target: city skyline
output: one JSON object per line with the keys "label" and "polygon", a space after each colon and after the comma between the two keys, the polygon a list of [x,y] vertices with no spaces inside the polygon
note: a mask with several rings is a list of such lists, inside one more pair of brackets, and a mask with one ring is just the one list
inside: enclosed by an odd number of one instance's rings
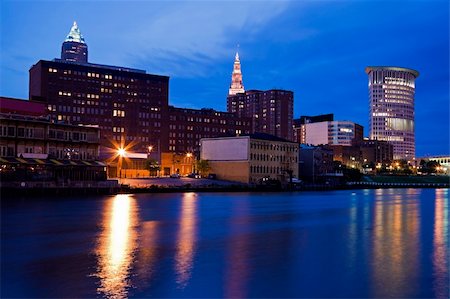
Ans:
{"label": "city skyline", "polygon": [[[340,1],[315,3],[307,1],[299,2],[189,2],[178,5],[155,2],[134,2],[126,6],[131,16],[117,16],[123,14],[124,2],[103,3],[99,2],[78,4],[45,2],[15,2],[3,1],[2,5],[2,29],[1,95],[28,99],[28,69],[40,59],[51,59],[59,57],[60,46],[75,20],[90,47],[89,62],[145,69],[148,73],[170,76],[169,103],[178,107],[195,108],[209,107],[226,112],[226,98],[238,42],[245,85],[246,89],[260,89],[281,88],[294,91],[294,116],[334,113],[338,119],[354,121],[363,125],[367,137],[369,120],[367,77],[363,69],[369,65],[389,65],[416,69],[422,74],[416,83],[416,152],[418,157],[429,154],[447,154],[449,141],[448,80],[448,3],[444,1],[418,2],[372,2]],[[46,20],[46,26],[33,26],[42,18]]]}

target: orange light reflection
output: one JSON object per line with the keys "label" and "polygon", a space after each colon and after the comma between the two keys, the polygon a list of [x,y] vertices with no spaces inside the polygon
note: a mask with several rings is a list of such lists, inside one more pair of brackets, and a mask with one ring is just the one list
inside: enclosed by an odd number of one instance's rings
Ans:
{"label": "orange light reflection", "polygon": [[98,293],[102,294],[109,298],[124,298],[128,297],[128,290],[131,286],[129,278],[132,262],[133,264],[133,254],[137,245],[137,234],[135,228],[138,221],[136,200],[128,195],[117,195],[112,200],[106,203],[103,222],[103,230],[97,250],[98,262],[98,266],[96,275],[100,280],[100,285],[97,289]]}
{"label": "orange light reflection", "polygon": [[182,200],[180,220],[180,225],[177,240],[175,263],[175,270],[177,277],[176,281],[179,287],[183,288],[187,285],[190,278],[193,266],[193,261],[195,253],[195,248],[197,229],[197,201],[195,193],[184,193]]}
{"label": "orange light reflection", "polygon": [[448,245],[448,208],[449,210],[448,201],[448,189],[436,189],[435,200],[435,219],[434,228],[433,261],[433,265],[435,281],[436,298],[449,298],[449,291],[448,286],[449,278]]}

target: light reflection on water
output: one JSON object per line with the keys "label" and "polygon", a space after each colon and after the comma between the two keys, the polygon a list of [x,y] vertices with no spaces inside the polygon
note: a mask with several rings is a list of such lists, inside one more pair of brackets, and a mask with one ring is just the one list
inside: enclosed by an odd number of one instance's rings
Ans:
{"label": "light reflection on water", "polygon": [[191,275],[196,247],[197,213],[197,198],[195,193],[184,193],[181,200],[181,212],[179,221],[180,225],[177,237],[175,260],[175,264],[176,280],[179,288],[184,288],[188,283]]}
{"label": "light reflection on water", "polygon": [[393,194],[394,190],[377,189],[376,192],[374,214],[374,234],[372,240],[372,275],[373,283],[372,285],[374,297],[401,297],[406,295],[403,292],[409,288],[414,295],[417,284],[416,277],[419,272],[419,268],[420,264],[418,255],[419,251],[420,213],[417,193],[407,191],[406,194]]}
{"label": "light reflection on water", "polygon": [[449,209],[448,202],[448,189],[436,189],[435,213],[433,255],[433,260],[435,281],[434,286],[438,298],[449,298],[449,263],[448,258],[449,254],[448,250],[449,246],[448,239],[448,229],[449,225],[448,218]]}
{"label": "light reflection on water", "polygon": [[225,298],[244,298],[248,297],[247,295],[249,268],[249,259],[251,258],[249,254],[251,250],[250,245],[250,241],[247,235],[249,229],[250,223],[248,201],[241,201],[234,203],[232,211],[234,216],[230,218],[229,228],[230,226],[230,233],[233,237],[230,241],[228,245],[227,267],[225,271]]}
{"label": "light reflection on water", "polygon": [[96,276],[99,278],[100,282],[97,292],[109,298],[126,298],[128,295],[128,288],[131,286],[129,277],[133,260],[133,255],[137,245],[137,234],[135,228],[138,222],[138,207],[134,198],[129,195],[117,195],[111,200],[106,202],[102,222],[103,231],[99,239],[98,247],[96,251],[98,258],[98,266]]}
{"label": "light reflection on water", "polygon": [[[203,294],[207,296],[210,291],[207,286],[199,291],[198,286],[202,284],[202,276],[208,276],[212,281],[219,280],[223,293],[211,292],[231,298],[259,297],[265,295],[257,291],[265,284],[273,284],[274,288],[286,286],[286,281],[294,281],[298,278],[318,277],[320,271],[310,265],[304,258],[317,259],[317,265],[335,267],[332,272],[347,271],[335,285],[332,277],[322,277],[325,286],[318,288],[344,290],[340,283],[349,284],[358,283],[367,285],[354,292],[342,293],[349,296],[374,297],[417,297],[421,294],[447,298],[449,294],[448,247],[448,189],[438,189],[434,191],[433,214],[423,212],[425,201],[421,198],[422,190],[377,189],[344,193],[337,205],[331,201],[320,206],[309,198],[280,198],[257,198],[247,194],[237,199],[226,198],[222,203],[227,207],[218,218],[211,217],[218,209],[210,195],[191,193],[179,194],[165,201],[155,197],[118,195],[104,202],[102,223],[96,251],[97,270],[94,276],[98,278],[97,295],[109,298],[126,298],[137,294],[141,296],[186,296]],[[268,253],[267,259],[276,259],[274,263],[289,264],[289,260],[298,261],[293,272],[295,277],[290,277],[286,274],[273,273],[273,281],[260,281],[259,272],[268,270],[262,268],[271,263],[260,262],[253,257]],[[292,238],[292,254],[282,261],[276,252],[261,250],[265,243],[255,233],[270,233],[275,245],[283,238]],[[200,238],[199,229],[225,241],[220,246],[209,250],[217,251],[221,260],[214,261],[224,266],[222,270],[212,265],[202,241],[213,242]],[[315,295],[307,292],[309,284],[298,279],[299,289],[292,286],[284,293],[299,298],[302,294]],[[432,269],[433,281],[428,282],[435,291],[423,291],[424,275]],[[332,234],[324,235],[322,228],[331,219],[336,220],[326,230],[344,232],[335,239]],[[335,259],[346,262],[322,265],[324,256],[336,253]],[[424,236],[428,236],[432,244],[424,244]],[[327,244],[334,247],[332,252],[323,248]],[[270,230],[272,220],[274,225],[281,225],[275,230]],[[331,296],[336,293],[324,291],[323,296]],[[216,226],[207,227],[210,221],[216,221]],[[422,223],[422,217],[433,216]],[[423,262],[425,254],[428,259],[428,265]],[[199,263],[199,258],[211,263]],[[201,202],[203,213],[198,212]],[[308,210],[311,206],[321,208]]]}

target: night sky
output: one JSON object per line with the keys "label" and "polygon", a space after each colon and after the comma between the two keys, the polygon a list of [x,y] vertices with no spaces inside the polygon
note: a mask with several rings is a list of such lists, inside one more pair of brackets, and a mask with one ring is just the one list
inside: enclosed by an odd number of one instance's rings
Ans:
{"label": "night sky", "polygon": [[0,95],[25,99],[28,97],[28,70],[37,60],[59,58],[61,45],[75,20],[89,46],[89,62],[138,68],[151,73],[170,76],[169,104],[180,107],[226,109],[226,97],[230,83],[234,57],[238,43],[245,89],[263,89],[280,88],[294,91],[294,116],[334,113],[336,120],[351,120],[364,126],[364,134],[368,136],[368,81],[364,70],[366,66],[395,66],[411,68],[421,72],[416,84],[416,153],[418,157],[425,155],[449,154],[449,1],[271,1],[198,1],[186,2],[164,1],[80,1],[0,1],[1,24]]}

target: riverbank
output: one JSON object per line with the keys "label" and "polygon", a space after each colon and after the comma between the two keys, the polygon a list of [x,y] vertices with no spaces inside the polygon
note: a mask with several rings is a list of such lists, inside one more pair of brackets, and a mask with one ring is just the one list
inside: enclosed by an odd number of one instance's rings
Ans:
{"label": "riverbank", "polygon": [[292,185],[273,186],[263,185],[253,185],[219,180],[184,178],[151,178],[129,179],[111,180],[100,182],[74,182],[57,185],[53,182],[14,182],[1,184],[1,197],[57,195],[118,194],[141,193],[168,193],[191,192],[282,192],[305,191],[347,190],[352,189],[379,189],[402,188],[450,188],[448,177],[444,178],[436,178],[424,177],[420,178],[398,177],[380,177],[370,178],[370,177],[358,182],[348,182],[344,184],[335,185],[329,184],[311,184],[307,183]]}

